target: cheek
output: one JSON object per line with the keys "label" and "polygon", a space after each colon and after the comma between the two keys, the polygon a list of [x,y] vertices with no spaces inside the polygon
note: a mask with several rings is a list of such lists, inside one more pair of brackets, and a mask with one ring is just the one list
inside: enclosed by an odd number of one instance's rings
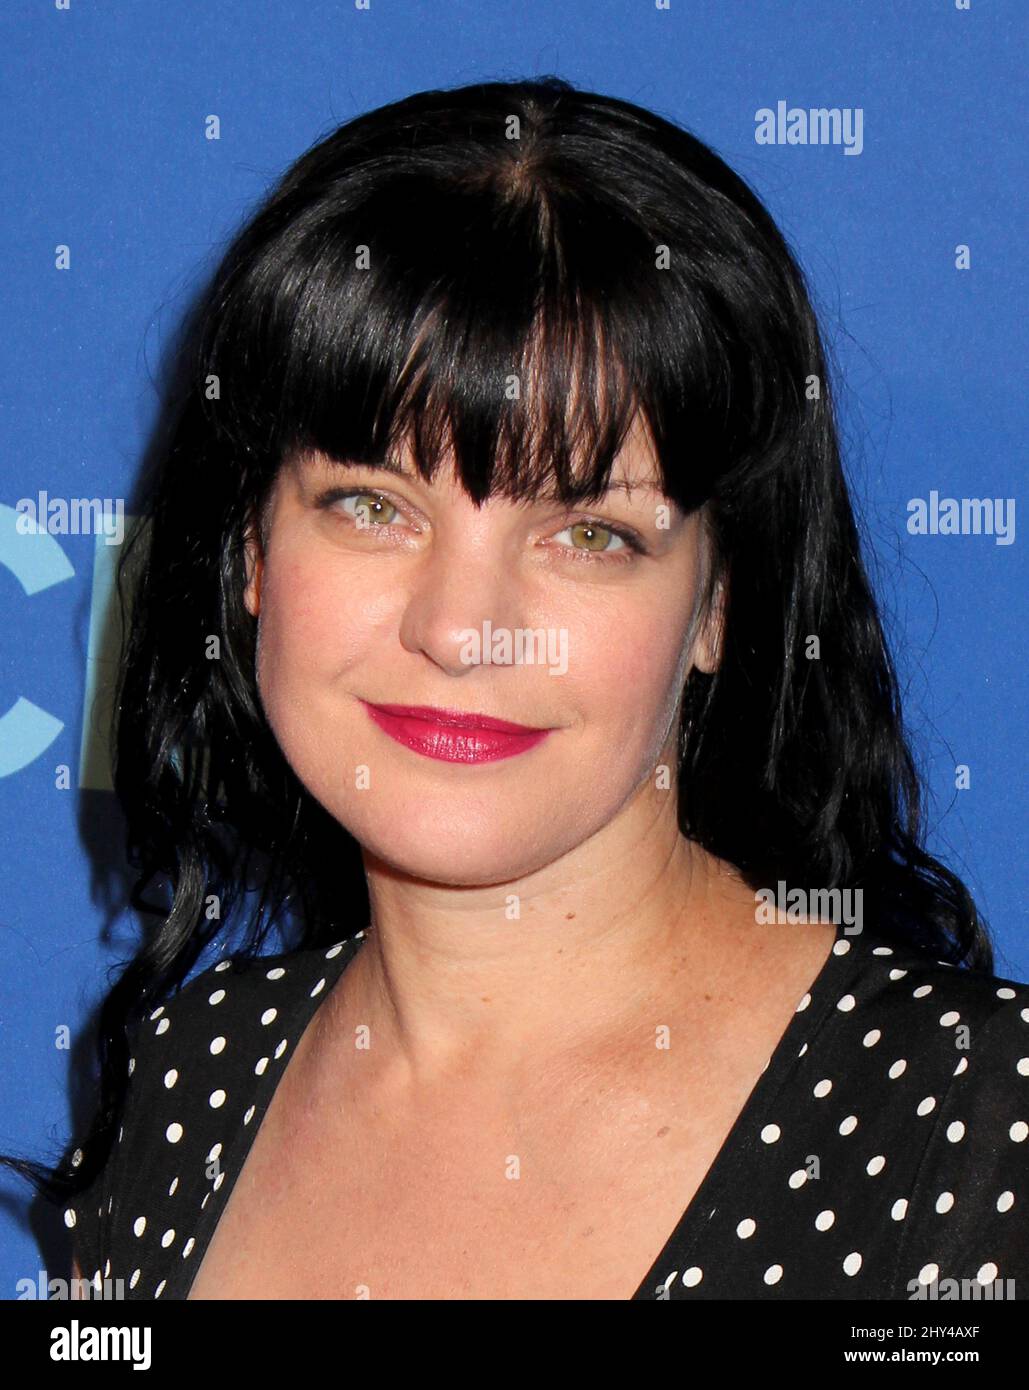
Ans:
{"label": "cheek", "polygon": [[633,607],[631,613],[615,616],[603,626],[593,626],[581,644],[581,656],[577,662],[571,655],[568,672],[584,705],[609,732],[613,726],[624,728],[627,742],[650,744],[655,736],[663,738],[686,677],[686,625],[677,617],[671,620],[665,615],[677,613],[672,601]]}
{"label": "cheek", "polygon": [[268,684],[305,683],[320,672],[326,674],[347,669],[368,648],[376,623],[375,604],[365,604],[342,570],[300,559],[282,558],[271,563],[265,571],[259,632],[259,673]]}

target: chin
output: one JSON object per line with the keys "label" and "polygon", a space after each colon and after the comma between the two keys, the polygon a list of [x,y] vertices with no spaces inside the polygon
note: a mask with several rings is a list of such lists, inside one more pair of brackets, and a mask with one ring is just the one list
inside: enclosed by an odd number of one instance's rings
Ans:
{"label": "chin", "polygon": [[569,846],[544,842],[534,811],[521,821],[510,813],[500,815],[459,805],[456,797],[438,812],[424,799],[412,806],[400,797],[384,800],[391,813],[380,817],[362,806],[356,815],[343,811],[337,816],[365,851],[405,875],[437,883],[472,887],[508,882],[532,873],[558,857]]}

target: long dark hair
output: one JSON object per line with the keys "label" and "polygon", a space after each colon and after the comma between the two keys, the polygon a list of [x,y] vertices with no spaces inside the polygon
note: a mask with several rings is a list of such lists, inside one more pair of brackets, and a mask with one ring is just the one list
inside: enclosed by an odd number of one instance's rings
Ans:
{"label": "long dark hair", "polygon": [[[988,933],[962,880],[925,851],[921,783],[902,726],[896,677],[864,564],[841,461],[828,359],[803,275],[774,221],[747,184],[693,134],[638,106],[544,78],[422,92],[347,122],[300,157],[232,242],[184,333],[173,425],[146,486],[145,524],[126,545],[118,577],[126,628],[115,714],[115,787],[127,820],[135,906],[158,919],[104,1001],[99,1025],[100,1099],[92,1130],[53,1171],[26,1160],[6,1160],[58,1201],[88,1185],[107,1160],[123,1101],[131,1026],[180,984],[247,893],[259,892],[237,955],[257,954],[278,913],[295,913],[303,946],[344,939],[366,925],[367,899],[340,893],[340,864],[360,867],[356,844],[294,776],[264,717],[255,684],[255,624],[243,605],[245,541],[289,452],[313,446],[332,458],[380,463],[404,439],[428,481],[448,447],[469,496],[528,498],[550,480],[568,504],[600,497],[630,421],[641,410],[656,446],[664,491],[688,513],[706,505],[728,603],[721,666],[713,676],[694,671],[684,693],[679,815],[682,832],[757,884],[862,889],[864,920],[947,961],[993,972]],[[504,388],[513,375],[532,383],[521,397]],[[157,883],[168,889],[163,905],[145,898]]]}

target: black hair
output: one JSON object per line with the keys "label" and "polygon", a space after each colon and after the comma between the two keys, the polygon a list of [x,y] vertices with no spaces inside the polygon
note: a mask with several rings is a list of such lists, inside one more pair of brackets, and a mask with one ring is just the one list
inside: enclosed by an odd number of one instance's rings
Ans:
{"label": "black hair", "polygon": [[[131,1027],[179,986],[234,910],[258,893],[239,955],[260,953],[272,921],[294,913],[305,947],[351,937],[368,922],[357,846],[292,772],[264,717],[255,684],[255,623],[243,603],[246,535],[259,520],[284,460],[311,447],[334,459],[380,463],[406,441],[427,481],[448,449],[470,498],[531,498],[547,482],[569,503],[601,496],[630,422],[640,411],[655,444],[664,493],[688,513],[705,508],[726,593],[724,644],[716,673],[692,672],[683,694],[678,818],[683,833],[756,883],[862,889],[865,920],[952,963],[992,971],[990,938],[964,883],[924,849],[923,791],[903,727],[896,677],[866,569],[843,469],[827,353],[803,274],[784,237],[752,189],[695,135],[645,108],[547,77],[422,92],[350,120],[304,153],[234,238],[187,324],[171,428],[145,486],[144,523],[125,547],[118,579],[126,625],[115,712],[115,788],[126,817],[135,906],[157,918],[103,1002],[99,1023],[100,1096],[92,1129],[52,1171],[25,1159],[5,1159],[56,1201],[88,1186],[107,1160],[124,1098]],[[340,893],[340,865],[353,869],[354,892]],[[144,896],[161,883],[170,900],[155,905]],[[519,395],[505,389],[513,375],[528,385]]]}

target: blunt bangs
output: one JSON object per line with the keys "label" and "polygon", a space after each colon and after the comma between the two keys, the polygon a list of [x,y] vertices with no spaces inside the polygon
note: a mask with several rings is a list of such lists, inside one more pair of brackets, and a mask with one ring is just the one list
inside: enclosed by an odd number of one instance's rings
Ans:
{"label": "blunt bangs", "polygon": [[331,138],[304,159],[320,163],[278,192],[233,249],[214,297],[222,305],[201,366],[220,381],[220,400],[205,403],[210,425],[231,453],[256,463],[264,485],[295,451],[317,450],[334,461],[394,461],[403,442],[425,480],[451,455],[459,481],[477,505],[493,495],[532,500],[545,491],[568,504],[602,496],[627,431],[639,412],[655,448],[659,488],[688,514],[704,504],[725,480],[749,467],[771,470],[790,456],[805,422],[801,385],[807,368],[793,329],[795,293],[771,247],[755,252],[754,230],[681,165],[679,189],[669,189],[670,162],[617,149],[640,122],[639,115],[594,129],[588,109],[560,107],[530,123],[524,140],[504,139],[504,112],[516,105],[509,92],[489,120],[460,124],[456,112],[439,111],[409,150],[393,149],[388,163],[361,149],[352,126],[338,154]]}

